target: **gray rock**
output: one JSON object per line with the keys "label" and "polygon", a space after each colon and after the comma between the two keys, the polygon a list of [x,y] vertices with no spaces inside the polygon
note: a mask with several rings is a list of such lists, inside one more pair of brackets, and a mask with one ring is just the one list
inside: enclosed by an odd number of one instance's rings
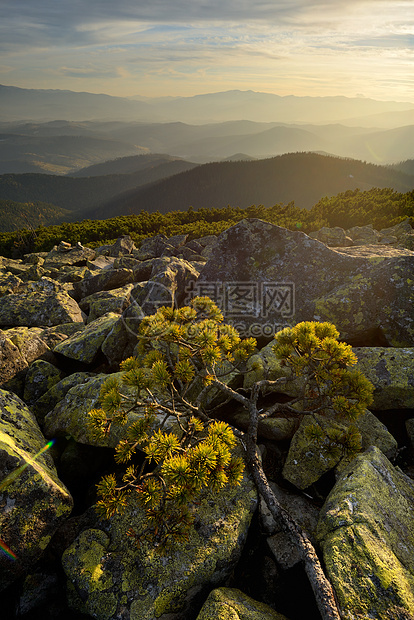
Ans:
{"label": "gray rock", "polygon": [[277,612],[269,606],[253,599],[237,589],[220,587],[214,590],[210,593],[199,614],[196,620],[287,620],[285,616]]}
{"label": "gray rock", "polygon": [[25,326],[29,327],[36,326],[51,326],[69,322],[83,322],[83,317],[81,311],[77,303],[65,292],[45,292],[33,291],[28,293],[6,295],[0,298],[0,326],[6,327],[21,326]]}
{"label": "gray rock", "polygon": [[[125,533],[132,527],[138,532],[145,522],[145,516],[141,509],[131,500],[124,514],[112,518],[105,531],[97,528],[85,530],[63,554],[62,563],[69,581],[69,600],[72,607],[82,612],[91,614],[99,620],[115,619],[121,612],[126,617],[144,620],[153,620],[164,616],[170,620],[187,617],[192,601],[224,581],[230,574],[240,556],[246,538],[252,515],[257,505],[257,495],[253,483],[245,476],[240,486],[227,488],[213,494],[203,493],[200,497],[194,524],[186,543],[175,546],[172,551],[164,555],[156,553],[152,544],[142,541],[138,549]],[[99,588],[94,576],[99,575]]]}
{"label": "gray rock", "polygon": [[44,360],[35,360],[30,366],[26,374],[23,399],[29,406],[37,402],[45,393],[61,380],[63,374],[54,365]]}
{"label": "gray rock", "polygon": [[322,508],[317,532],[329,578],[334,587],[342,618],[371,618],[377,620],[411,618],[414,608],[414,531],[412,515],[414,508],[414,485],[412,480],[396,469],[377,448],[373,447],[356,458],[341,475]]}
{"label": "gray rock", "polygon": [[[300,554],[296,545],[292,542],[291,538],[273,518],[262,497],[259,506],[259,513],[262,525],[268,536],[267,543],[277,563],[282,569],[287,570],[291,568],[301,561]],[[273,482],[270,485],[278,500],[281,505],[308,535],[311,541],[315,544],[315,536],[319,513],[319,509],[314,505],[310,499],[303,495],[298,495],[281,488]]]}
{"label": "gray rock", "polygon": [[74,291],[77,298],[80,299],[101,291],[106,291],[119,288],[133,281],[133,271],[129,269],[105,269],[94,275],[92,274],[85,278],[81,281],[74,284]]}
{"label": "gray rock", "polygon": [[118,315],[114,313],[107,313],[87,325],[86,329],[71,336],[59,344],[54,348],[54,352],[74,360],[87,364],[92,364],[95,360],[100,352],[101,346],[110,331],[118,319]]}
{"label": "gray rock", "polygon": [[357,368],[374,384],[374,400],[372,408],[376,410],[399,409],[414,409],[414,348],[371,347],[353,348],[358,358]]}
{"label": "gray rock", "polygon": [[18,374],[23,372],[27,369],[28,365],[26,361],[21,354],[18,348],[7,336],[7,332],[0,330],[0,387],[4,387],[9,381],[15,378]]}
{"label": "gray rock", "polygon": [[[340,330],[340,337],[354,344],[362,342],[366,344],[374,338],[381,338],[384,343],[394,347],[414,346],[414,320],[412,309],[414,253],[402,250],[389,257],[377,252],[369,257],[352,255],[356,248],[342,248],[334,250],[298,231],[293,232],[256,219],[242,220],[222,233],[214,248],[214,253],[202,270],[192,295],[208,295],[215,300],[224,312],[226,322],[231,320],[243,335],[270,337],[282,327],[306,320],[331,321]],[[387,250],[386,246],[375,246],[381,250]]]}
{"label": "gray rock", "polygon": [[1,554],[0,559],[0,590],[4,589],[29,569],[40,557],[62,520],[67,518],[72,508],[72,497],[58,478],[49,451],[42,451],[46,442],[33,415],[26,406],[16,395],[0,390],[0,527],[2,542],[8,547],[15,558],[14,562],[10,562],[10,554]]}
{"label": "gray rock", "polygon": [[117,257],[130,254],[136,249],[135,245],[133,241],[129,235],[123,235],[117,239],[115,243],[111,247],[110,252],[110,256]]}
{"label": "gray rock", "polygon": [[58,269],[63,266],[79,266],[86,265],[86,261],[95,259],[96,254],[95,250],[83,246],[79,244],[74,246],[67,244],[61,244],[62,245],[56,246],[47,254],[43,265],[45,269],[57,268]]}

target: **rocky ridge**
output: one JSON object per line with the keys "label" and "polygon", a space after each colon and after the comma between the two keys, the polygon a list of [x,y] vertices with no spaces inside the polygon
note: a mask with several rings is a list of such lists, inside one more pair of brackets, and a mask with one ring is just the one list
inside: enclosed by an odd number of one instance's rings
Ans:
{"label": "rocky ridge", "polygon": [[[87,431],[87,412],[96,405],[101,383],[135,350],[139,321],[162,305],[183,305],[194,295],[210,295],[240,332],[258,337],[259,347],[242,382],[247,389],[254,379],[283,377],[284,370],[272,354],[270,342],[275,329],[304,320],[332,320],[343,339],[355,347],[359,366],[375,386],[373,407],[359,420],[364,452],[350,463],[323,458],[306,443],[306,419],[299,424],[283,417],[263,420],[258,430],[265,468],[282,503],[306,530],[319,548],[338,597],[343,618],[414,618],[413,526],[414,484],[402,467],[410,474],[414,439],[414,268],[413,233],[408,221],[378,233],[368,226],[342,231],[327,228],[309,236],[256,220],[244,220],[221,234],[187,242],[187,235],[152,237],[136,248],[129,236],[95,250],[62,242],[48,253],[29,254],[21,260],[0,258],[0,539],[17,559],[4,552],[0,557],[0,588],[8,594],[10,618],[80,618],[154,620],[209,620],[231,608],[238,619],[301,618],[304,612],[289,590],[291,579],[302,580],[296,551],[259,501],[247,474],[240,488],[203,497],[196,528],[188,543],[165,558],[155,558],[152,548],[133,549],[124,533],[132,523],[143,519],[135,505],[125,515],[103,523],[93,513],[94,485],[112,464],[116,433],[99,442]],[[247,425],[246,415],[234,404],[226,407],[226,420],[243,430]],[[280,398],[290,398],[299,387],[293,383],[283,386]],[[306,596],[307,618],[319,618]],[[31,464],[15,479],[12,474],[25,463]],[[52,438],[55,444],[39,456],[35,457]],[[369,477],[369,493],[364,490]]]}

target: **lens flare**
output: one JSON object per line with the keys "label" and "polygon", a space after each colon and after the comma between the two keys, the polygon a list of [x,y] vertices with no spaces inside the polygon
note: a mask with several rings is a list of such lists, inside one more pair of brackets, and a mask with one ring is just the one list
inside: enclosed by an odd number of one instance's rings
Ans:
{"label": "lens flare", "polygon": [[[4,490],[8,486],[30,465],[34,463],[41,455],[54,445],[55,441],[54,439],[46,444],[41,450],[31,458],[27,458],[25,463],[12,472],[1,482],[0,487],[0,492]],[[17,557],[4,541],[0,537],[0,549],[3,553],[7,557],[13,560],[17,560]]]}
{"label": "lens flare", "polygon": [[55,440],[53,439],[47,443],[35,456],[31,458],[27,458],[25,463],[10,474],[1,482],[0,487],[0,492],[15,480],[28,466],[32,464],[45,452],[55,444]]}

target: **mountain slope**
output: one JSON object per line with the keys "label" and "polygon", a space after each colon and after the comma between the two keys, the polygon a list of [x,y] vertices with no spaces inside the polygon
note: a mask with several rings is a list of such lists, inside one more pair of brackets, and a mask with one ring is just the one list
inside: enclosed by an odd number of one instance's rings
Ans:
{"label": "mountain slope", "polygon": [[369,164],[360,161],[320,155],[313,153],[292,153],[267,160],[224,162],[201,165],[190,171],[182,173],[156,183],[139,188],[115,197],[98,208],[82,212],[82,217],[107,218],[124,214],[137,213],[141,210],[166,212],[174,210],[185,210],[191,207],[221,208],[227,205],[245,207],[253,204],[269,206],[282,202],[287,203],[293,200],[300,207],[309,208],[322,197],[335,195],[346,190],[359,188],[365,190],[374,187],[390,187],[403,193],[414,188],[414,178],[391,168]]}
{"label": "mountain slope", "polygon": [[92,177],[88,176],[79,178],[42,174],[20,174],[0,175],[0,199],[24,203],[28,202],[39,201],[47,202],[64,209],[73,210],[85,210],[106,201],[112,197],[126,190],[164,178],[195,167],[197,165],[179,159],[175,160],[162,162],[158,165],[129,174],[116,174]]}

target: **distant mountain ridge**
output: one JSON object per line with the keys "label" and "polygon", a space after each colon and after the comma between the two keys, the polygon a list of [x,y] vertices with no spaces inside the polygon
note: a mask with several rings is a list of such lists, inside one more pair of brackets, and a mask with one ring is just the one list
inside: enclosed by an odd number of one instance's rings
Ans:
{"label": "distant mountain ridge", "polygon": [[325,123],[346,121],[346,119],[368,117],[377,114],[395,113],[414,109],[413,104],[403,102],[381,101],[364,98],[338,96],[334,97],[314,97],[280,96],[276,94],[234,90],[217,93],[210,93],[189,97],[142,99],[125,98],[93,93],[58,90],[24,89],[0,84],[0,121],[24,120],[95,120],[110,119],[152,122],[182,121],[188,123],[198,123],[221,122],[229,120],[247,120],[291,123],[300,122]]}

